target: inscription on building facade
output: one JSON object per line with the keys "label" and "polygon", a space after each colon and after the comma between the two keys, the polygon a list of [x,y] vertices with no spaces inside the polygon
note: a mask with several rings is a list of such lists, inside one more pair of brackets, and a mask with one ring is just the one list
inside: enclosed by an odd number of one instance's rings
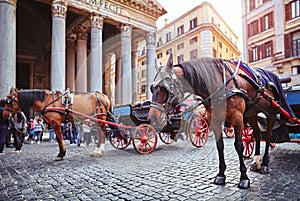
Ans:
{"label": "inscription on building facade", "polygon": [[103,9],[108,11],[111,12],[121,15],[123,15],[124,10],[123,9],[122,7],[118,6],[117,5],[104,0],[73,0],[73,2],[79,4],[88,5],[100,10]]}

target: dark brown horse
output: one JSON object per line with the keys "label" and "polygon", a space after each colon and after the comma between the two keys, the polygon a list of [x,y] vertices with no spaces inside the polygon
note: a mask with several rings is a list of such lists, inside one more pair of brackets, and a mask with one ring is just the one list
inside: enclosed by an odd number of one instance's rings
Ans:
{"label": "dark brown horse", "polygon": [[[208,119],[210,123],[210,127],[214,132],[219,158],[219,171],[214,181],[215,184],[221,185],[225,184],[225,173],[226,166],[224,158],[224,146],[221,128],[221,124],[226,121],[233,125],[235,133],[235,141],[234,145],[239,157],[241,175],[238,188],[248,188],[250,185],[250,181],[247,175],[247,169],[244,163],[243,154],[242,134],[244,127],[244,119],[246,118],[254,130],[256,143],[254,162],[251,166],[251,170],[259,171],[264,174],[269,173],[268,167],[269,161],[269,146],[276,115],[277,111],[271,106],[270,101],[262,97],[260,91],[270,94],[274,98],[274,88],[268,87],[259,90],[249,80],[245,79],[245,73],[240,70],[237,65],[227,60],[211,58],[202,58],[198,60],[188,61],[178,65],[174,66],[171,55],[166,66],[160,69],[155,78],[151,90],[153,94],[151,108],[150,106],[149,116],[151,123],[154,127],[161,127],[162,120],[167,113],[173,109],[175,105],[179,103],[185,92],[193,93],[202,97],[204,101],[203,102],[208,113]],[[267,116],[267,120],[266,145],[262,163],[260,165],[260,144],[261,134],[257,122],[257,113],[264,112]]]}
{"label": "dark brown horse", "polygon": [[[41,112],[46,122],[50,124],[54,130],[56,135],[57,141],[59,145],[59,153],[56,159],[61,160],[65,156],[66,150],[62,134],[61,123],[68,121],[72,122],[76,119],[82,121],[90,116],[99,119],[106,120],[110,109],[110,102],[107,96],[99,92],[89,93],[74,94],[68,91],[64,92],[44,90],[16,90],[15,88],[11,88],[9,95],[7,97],[7,103],[5,107],[14,113],[16,113],[22,108],[33,108],[37,112]],[[102,122],[99,122],[98,135],[98,141],[96,150],[93,151],[91,155],[97,157],[102,156],[104,151],[105,133],[101,130],[106,125]],[[8,116],[8,111],[3,115]],[[75,116],[75,112],[80,114]]]}

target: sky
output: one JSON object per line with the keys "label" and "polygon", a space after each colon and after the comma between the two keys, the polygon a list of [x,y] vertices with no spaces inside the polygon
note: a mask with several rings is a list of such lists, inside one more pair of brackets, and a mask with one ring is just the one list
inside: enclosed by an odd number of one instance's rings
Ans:
{"label": "sky", "polygon": [[[230,27],[238,37],[238,48],[242,53],[242,43],[243,39],[242,32],[242,15],[241,0],[206,0],[207,2],[211,3],[211,4],[223,19]],[[168,13],[162,16],[158,19],[157,24],[158,30],[164,26],[164,21],[167,17],[169,23],[171,22],[185,13],[190,10],[204,2],[205,0],[157,0],[164,8]]]}

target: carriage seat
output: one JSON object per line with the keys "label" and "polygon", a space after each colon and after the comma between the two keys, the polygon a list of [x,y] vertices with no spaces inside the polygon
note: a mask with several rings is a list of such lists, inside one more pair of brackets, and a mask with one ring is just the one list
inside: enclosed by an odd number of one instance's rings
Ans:
{"label": "carriage seat", "polygon": [[133,105],[132,106],[132,116],[138,120],[136,121],[149,121],[147,120],[150,108],[151,101],[147,100],[141,103],[137,103]]}

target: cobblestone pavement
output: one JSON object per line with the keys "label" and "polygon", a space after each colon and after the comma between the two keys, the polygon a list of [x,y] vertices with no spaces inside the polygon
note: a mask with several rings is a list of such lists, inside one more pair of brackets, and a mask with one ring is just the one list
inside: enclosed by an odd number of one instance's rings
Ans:
{"label": "cobblestone pavement", "polygon": [[[67,155],[63,161],[53,161],[58,153],[58,147],[56,143],[45,142],[31,145],[25,144],[21,155],[4,154],[0,156],[0,200],[121,200],[300,200],[300,145],[293,143],[276,144],[276,148],[270,152],[270,174],[266,175],[248,171],[248,175],[251,181],[251,185],[249,189],[242,190],[237,187],[239,180],[239,171],[237,155],[233,146],[233,139],[225,139],[225,157],[227,164],[226,174],[227,178],[225,186],[217,186],[212,183],[218,169],[217,151],[215,147],[214,138],[210,137],[206,145],[199,149],[194,147],[189,141],[179,141],[170,145],[165,145],[160,142],[152,154],[144,155],[138,154],[131,145],[123,151],[114,149],[108,142],[105,146],[105,155],[101,158],[94,158],[89,155],[96,146],[82,147],[72,146],[67,143]],[[246,160],[246,164],[248,167],[253,160]],[[5,148],[6,152],[12,151],[12,148]]]}

